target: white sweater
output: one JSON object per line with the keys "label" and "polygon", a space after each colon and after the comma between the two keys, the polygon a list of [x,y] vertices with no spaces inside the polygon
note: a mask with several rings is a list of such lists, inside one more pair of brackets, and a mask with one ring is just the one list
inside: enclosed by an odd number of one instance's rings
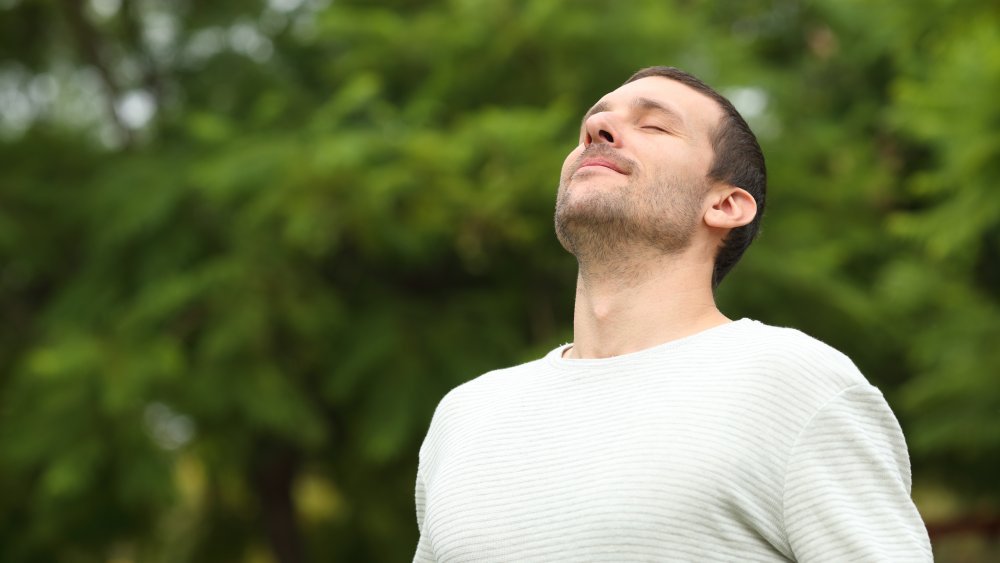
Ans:
{"label": "white sweater", "polygon": [[561,358],[567,344],[532,362],[485,374],[452,390],[439,404],[420,453],[416,492],[417,519],[421,534],[414,561],[462,562],[467,561],[931,561],[928,534],[910,497],[910,466],[900,427],[880,392],[869,384],[845,355],[800,332],[744,319],[642,351],[606,359],[572,360]]}

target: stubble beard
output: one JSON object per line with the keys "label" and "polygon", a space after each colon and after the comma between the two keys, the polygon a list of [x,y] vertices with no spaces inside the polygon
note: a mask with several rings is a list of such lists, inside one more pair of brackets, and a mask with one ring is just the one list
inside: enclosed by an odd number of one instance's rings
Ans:
{"label": "stubble beard", "polygon": [[558,239],[565,249],[575,256],[580,264],[581,272],[599,272],[616,277],[628,278],[637,276],[650,257],[679,254],[689,247],[696,227],[701,197],[708,185],[690,186],[676,178],[670,177],[651,185],[645,185],[631,176],[619,186],[598,186],[583,194],[574,194],[572,190],[585,188],[571,186],[572,178],[561,178],[555,210],[555,226]]}

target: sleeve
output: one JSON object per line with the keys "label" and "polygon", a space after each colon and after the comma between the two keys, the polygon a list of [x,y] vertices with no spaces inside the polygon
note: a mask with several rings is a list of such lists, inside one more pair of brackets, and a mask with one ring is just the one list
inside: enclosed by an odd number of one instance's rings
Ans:
{"label": "sleeve", "polygon": [[424,527],[426,500],[426,489],[423,477],[420,468],[418,467],[415,489],[415,502],[417,523],[420,534],[419,540],[413,560],[414,563],[430,563],[436,560],[431,549],[428,537],[425,533]]}
{"label": "sleeve", "polygon": [[847,388],[821,407],[799,434],[788,461],[783,496],[783,520],[789,543],[797,560],[803,562],[826,561],[933,561],[928,534],[920,516],[910,497],[910,465],[903,435],[896,419],[880,392],[867,383]]}

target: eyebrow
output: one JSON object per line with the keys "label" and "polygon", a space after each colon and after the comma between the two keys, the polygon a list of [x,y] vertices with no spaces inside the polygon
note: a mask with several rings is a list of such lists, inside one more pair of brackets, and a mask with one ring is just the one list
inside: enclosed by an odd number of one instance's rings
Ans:
{"label": "eyebrow", "polygon": [[[655,100],[645,97],[639,97],[631,100],[630,107],[634,110],[639,110],[644,112],[648,112],[652,111],[660,113],[684,126],[685,124],[683,117],[675,110]],[[608,102],[602,100],[593,106],[584,116],[581,122],[581,130],[584,126],[588,118],[597,113],[608,111],[612,108]]]}

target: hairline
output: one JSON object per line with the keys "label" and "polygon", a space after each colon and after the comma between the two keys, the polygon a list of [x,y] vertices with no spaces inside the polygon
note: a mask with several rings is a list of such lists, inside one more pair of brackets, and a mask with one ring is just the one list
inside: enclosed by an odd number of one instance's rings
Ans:
{"label": "hairline", "polygon": [[[707,175],[707,178],[718,181],[722,181],[725,179],[716,177],[713,173],[716,167],[716,160],[718,156],[718,146],[722,138],[725,131],[725,127],[729,126],[729,116],[727,108],[717,99],[707,92],[695,87],[680,80],[659,74],[650,74],[643,76],[630,78],[623,84],[629,84],[647,78],[658,78],[671,81],[687,88],[697,94],[702,96],[712,102],[718,110],[718,114],[716,118],[715,123],[711,123],[708,133],[708,141],[712,151],[712,157]],[[595,106],[596,107],[603,102],[598,102]]]}

